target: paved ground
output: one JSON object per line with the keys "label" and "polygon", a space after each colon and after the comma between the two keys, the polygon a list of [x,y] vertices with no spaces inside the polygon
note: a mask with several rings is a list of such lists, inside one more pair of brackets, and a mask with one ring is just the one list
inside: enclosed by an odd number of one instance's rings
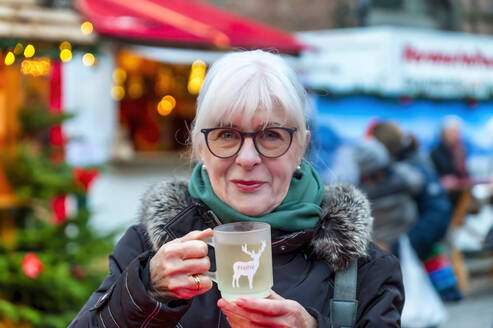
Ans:
{"label": "paved ground", "polygon": [[439,327],[442,328],[493,328],[493,289],[491,289],[481,291],[470,297],[465,299],[458,303],[450,304],[446,305],[449,317],[447,321]]}

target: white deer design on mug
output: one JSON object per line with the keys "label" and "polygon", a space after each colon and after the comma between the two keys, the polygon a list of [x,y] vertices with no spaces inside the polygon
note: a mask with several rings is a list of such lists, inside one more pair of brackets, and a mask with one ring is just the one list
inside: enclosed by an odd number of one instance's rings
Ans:
{"label": "white deer design on mug", "polygon": [[234,288],[239,288],[239,280],[241,276],[247,276],[249,283],[249,288],[252,289],[253,287],[253,278],[257,270],[259,265],[259,261],[260,257],[264,250],[266,246],[266,242],[262,240],[262,244],[260,249],[257,253],[254,251],[247,251],[247,246],[245,243],[242,247],[242,251],[250,256],[253,260],[248,262],[244,262],[240,261],[234,263],[233,267],[234,271],[232,284]]}

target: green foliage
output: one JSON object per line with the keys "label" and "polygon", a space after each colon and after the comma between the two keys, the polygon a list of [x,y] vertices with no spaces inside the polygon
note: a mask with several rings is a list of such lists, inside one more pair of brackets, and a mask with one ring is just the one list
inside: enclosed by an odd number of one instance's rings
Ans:
{"label": "green foliage", "polygon": [[14,324],[28,323],[37,328],[65,328],[70,321],[76,316],[76,312],[68,312],[56,315],[44,313],[30,307],[21,305],[14,304],[8,301],[0,299],[0,323],[2,318],[9,318]]}
{"label": "green foliage", "polygon": [[29,135],[43,130],[53,126],[58,125],[71,118],[75,115],[71,114],[63,113],[53,113],[49,111],[46,107],[39,105],[36,105],[27,107],[22,107],[19,111],[19,120],[21,128],[21,133],[24,135]]}
{"label": "green foliage", "polygon": [[37,326],[41,320],[40,318],[41,316],[39,312],[28,307],[20,305],[16,305],[8,301],[0,299],[0,318],[6,317],[13,321],[13,322],[17,324],[21,322],[29,322]]}
{"label": "green foliage", "polygon": [[76,192],[77,189],[72,176],[72,168],[65,163],[54,163],[50,157],[50,152],[38,150],[26,144],[18,147],[15,155],[4,155],[4,167],[10,182],[13,186],[18,197],[23,199],[27,198],[44,199],[48,199],[65,192]]}
{"label": "green foliage", "polygon": [[[49,128],[66,120],[71,116],[52,114],[42,106],[33,106],[21,110],[19,115],[21,130],[20,140],[14,149],[0,154],[0,165],[4,170],[17,196],[23,200],[16,210],[10,209],[8,213],[0,208],[0,219],[4,219],[3,215],[14,217],[17,227],[14,244],[6,244],[0,239],[0,324],[4,318],[16,325],[28,324],[34,327],[66,327],[74,317],[107,273],[107,256],[113,247],[114,234],[99,234],[90,224],[91,213],[87,206],[86,194],[80,182],[76,180],[72,167],[54,157],[60,149],[55,149],[49,144],[48,139],[39,136],[47,136]],[[53,223],[52,198],[65,193],[72,197],[77,208],[74,214],[62,222]],[[23,266],[26,256],[30,251],[43,264],[37,275],[29,277]]]}
{"label": "green foliage", "polygon": [[55,254],[57,259],[63,261],[80,265],[90,265],[93,258],[103,254],[107,254],[112,250],[113,246],[112,241],[116,233],[108,233],[100,236],[90,227],[89,222],[91,213],[86,208],[82,208],[72,217],[57,225],[37,219],[33,213],[25,216],[30,226],[18,232],[16,248],[24,252],[34,252],[40,249]]}
{"label": "green foliage", "polygon": [[[0,303],[0,316],[6,316],[15,322],[28,322],[37,327],[66,327],[99,284],[107,273],[106,256],[113,247],[113,234],[99,235],[89,227],[90,212],[86,210],[81,210],[76,215],[57,225],[35,218],[32,213],[23,218],[29,223],[27,228],[19,230],[16,244],[13,251],[0,251],[0,300],[9,300]],[[35,252],[44,266],[41,272],[36,278],[29,278],[23,271],[22,262],[27,252]],[[67,233],[71,228],[73,232]]]}
{"label": "green foliage", "polygon": [[[47,139],[49,128],[61,124],[73,115],[52,113],[44,106],[38,105],[33,105],[28,107],[24,107],[19,110],[20,136],[21,141],[14,151],[7,153],[0,153],[0,159],[6,172],[10,182],[19,198],[26,199],[48,199],[65,192],[77,192],[72,175],[72,168],[64,162],[57,163],[53,159],[59,149],[54,149],[50,147]],[[46,138],[42,138],[43,134]]]}

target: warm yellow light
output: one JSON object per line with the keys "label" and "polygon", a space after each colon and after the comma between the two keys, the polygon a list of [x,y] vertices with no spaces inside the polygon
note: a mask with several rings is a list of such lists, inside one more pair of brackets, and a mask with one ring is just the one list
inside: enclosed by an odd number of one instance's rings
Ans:
{"label": "warm yellow light", "polygon": [[21,66],[21,72],[26,75],[39,76],[47,75],[49,72],[51,68],[51,61],[47,58],[43,58],[41,59],[29,60],[27,59],[22,61]]}
{"label": "warm yellow light", "polygon": [[189,93],[194,94],[198,94],[201,88],[204,78],[205,78],[206,66],[205,62],[201,60],[197,60],[195,61],[194,61],[191,68],[190,73],[187,89],[188,89]]}
{"label": "warm yellow light", "polygon": [[71,46],[70,42],[66,41],[64,41],[60,44],[59,48],[61,52],[63,50],[65,49],[72,50],[72,46]]}
{"label": "warm yellow light", "polygon": [[134,55],[134,54],[126,52],[121,52],[119,58],[120,65],[125,69],[130,72],[135,72],[139,71],[140,65],[141,67],[142,59],[139,57]]}
{"label": "warm yellow light", "polygon": [[171,103],[172,107],[174,108],[176,105],[176,100],[173,96],[169,95],[166,96],[161,99]]}
{"label": "warm yellow light", "polygon": [[85,34],[91,34],[93,31],[93,24],[90,22],[88,21],[86,21],[81,24],[81,31]]}
{"label": "warm yellow light", "polygon": [[203,79],[202,79],[198,77],[196,78],[194,78],[189,81],[187,88],[190,94],[194,94],[194,95],[199,93],[203,82]]}
{"label": "warm yellow light", "polygon": [[168,92],[174,88],[175,80],[173,76],[173,72],[170,69],[166,68],[160,68],[158,72],[158,74],[154,88],[156,94],[161,95],[166,94],[164,93]]}
{"label": "warm yellow light", "polygon": [[12,65],[15,61],[15,56],[13,52],[11,51],[9,51],[6,55],[4,61],[5,65],[8,66]]}
{"label": "warm yellow light", "polygon": [[206,66],[205,62],[201,60],[195,60],[192,64],[192,69],[201,69],[205,70]]}
{"label": "warm yellow light", "polygon": [[176,105],[176,99],[173,97],[169,95],[165,96],[164,96],[158,104],[157,110],[160,115],[162,116],[166,116],[170,114],[175,107]]}
{"label": "warm yellow light", "polygon": [[13,52],[14,52],[15,55],[19,55],[23,53],[24,49],[24,45],[23,47],[22,43],[17,43],[15,47]]}
{"label": "warm yellow light", "polygon": [[126,71],[124,69],[120,68],[116,68],[113,72],[112,76],[113,80],[113,82],[117,85],[121,85],[126,81],[127,75]]}
{"label": "warm yellow light", "polygon": [[123,87],[121,86],[113,86],[111,90],[111,95],[114,100],[119,101],[123,99],[125,95],[125,91]]}
{"label": "warm yellow light", "polygon": [[34,56],[35,52],[35,48],[32,44],[28,44],[25,48],[24,51],[24,55],[26,58],[30,58]]}
{"label": "warm yellow light", "polygon": [[128,87],[128,92],[129,96],[133,99],[137,99],[141,97],[143,93],[144,90],[142,80],[141,78],[133,78],[132,80],[131,78]]}
{"label": "warm yellow light", "polygon": [[67,49],[63,49],[60,53],[60,58],[62,62],[69,62],[72,58],[72,54],[71,50]]}
{"label": "warm yellow light", "polygon": [[95,61],[95,59],[94,55],[90,53],[83,54],[82,61],[85,66],[90,66],[94,65]]}

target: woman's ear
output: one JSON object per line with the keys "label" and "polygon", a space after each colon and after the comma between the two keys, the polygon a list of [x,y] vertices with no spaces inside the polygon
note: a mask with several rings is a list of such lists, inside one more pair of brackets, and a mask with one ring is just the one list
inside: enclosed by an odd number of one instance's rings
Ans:
{"label": "woman's ear", "polygon": [[309,130],[307,130],[305,136],[305,141],[303,145],[299,145],[302,147],[301,151],[299,155],[299,159],[298,163],[300,163],[305,154],[309,144],[311,136],[311,134]]}
{"label": "woman's ear", "polygon": [[305,153],[308,147],[311,137],[311,133],[308,129],[306,132],[305,142],[304,149],[303,153]]}

